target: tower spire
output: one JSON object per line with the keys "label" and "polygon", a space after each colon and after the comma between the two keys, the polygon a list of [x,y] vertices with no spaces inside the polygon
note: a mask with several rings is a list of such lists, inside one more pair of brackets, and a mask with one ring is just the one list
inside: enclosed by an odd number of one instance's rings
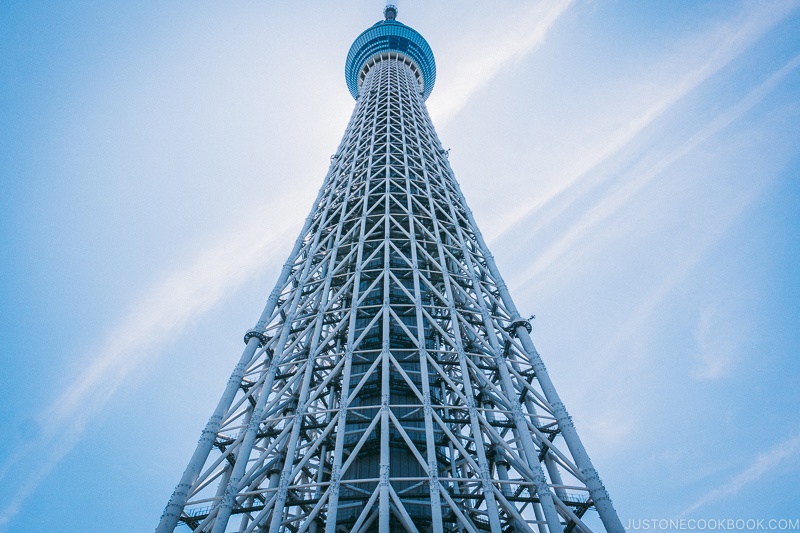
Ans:
{"label": "tower spire", "polygon": [[[317,197],[259,320],[245,335],[245,349],[162,516],[157,533],[171,532],[181,523],[198,532],[429,532],[555,533],[591,530],[584,520],[589,509],[595,509],[606,532],[623,533],[622,525],[530,338],[531,324],[520,315],[459,187],[424,104],[437,77],[433,53],[421,34],[401,23],[377,23],[357,37],[346,58],[345,78],[356,107]],[[383,10],[387,22],[394,21],[398,10],[391,3]]]}

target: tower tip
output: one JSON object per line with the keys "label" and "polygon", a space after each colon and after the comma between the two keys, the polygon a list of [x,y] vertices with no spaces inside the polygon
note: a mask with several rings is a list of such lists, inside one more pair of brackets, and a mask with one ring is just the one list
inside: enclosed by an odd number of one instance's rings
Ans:
{"label": "tower tip", "polygon": [[387,4],[383,12],[386,20],[395,20],[397,15],[398,9],[394,4]]}

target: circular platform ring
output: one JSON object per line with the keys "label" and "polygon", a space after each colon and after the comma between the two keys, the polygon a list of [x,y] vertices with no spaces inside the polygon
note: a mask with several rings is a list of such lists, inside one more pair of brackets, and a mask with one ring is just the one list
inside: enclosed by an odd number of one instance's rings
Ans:
{"label": "circular platform ring", "polygon": [[436,72],[434,57],[430,47],[425,39],[413,29],[393,19],[387,19],[377,23],[360,34],[355,40],[348,53],[345,65],[345,77],[348,88],[353,98],[358,99],[360,86],[359,79],[362,69],[369,60],[384,52],[398,52],[410,58],[418,68],[417,75],[422,78],[422,97],[426,100],[432,91],[435,82]]}

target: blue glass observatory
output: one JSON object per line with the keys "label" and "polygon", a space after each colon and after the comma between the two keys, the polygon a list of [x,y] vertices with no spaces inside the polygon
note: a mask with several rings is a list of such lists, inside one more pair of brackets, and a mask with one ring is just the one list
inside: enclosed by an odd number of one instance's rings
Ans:
{"label": "blue glass observatory", "polygon": [[380,21],[360,34],[355,40],[348,53],[345,65],[345,76],[348,89],[354,98],[358,99],[364,66],[373,58],[387,52],[400,52],[415,63],[415,71],[422,79],[422,97],[426,100],[432,91],[436,76],[436,68],[433,53],[428,43],[418,32],[396,20],[397,9],[392,5],[388,5],[384,11],[385,20]]}

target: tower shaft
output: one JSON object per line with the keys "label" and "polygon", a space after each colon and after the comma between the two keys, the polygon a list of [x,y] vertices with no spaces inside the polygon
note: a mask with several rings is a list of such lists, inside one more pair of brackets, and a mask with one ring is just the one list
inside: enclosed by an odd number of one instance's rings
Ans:
{"label": "tower shaft", "polygon": [[[468,208],[423,103],[432,86],[431,70],[412,35],[408,42],[381,47],[349,66],[348,81],[356,90],[357,104],[318,196],[257,325],[245,335],[246,348],[156,531],[172,531],[179,523],[204,532],[333,532],[340,531],[527,532],[590,531],[582,519],[589,508],[597,510],[607,531],[622,532],[622,526],[529,337],[530,324],[521,318]],[[397,37],[414,31],[390,18],[368,30]],[[358,37],[359,52],[376,41]]]}

